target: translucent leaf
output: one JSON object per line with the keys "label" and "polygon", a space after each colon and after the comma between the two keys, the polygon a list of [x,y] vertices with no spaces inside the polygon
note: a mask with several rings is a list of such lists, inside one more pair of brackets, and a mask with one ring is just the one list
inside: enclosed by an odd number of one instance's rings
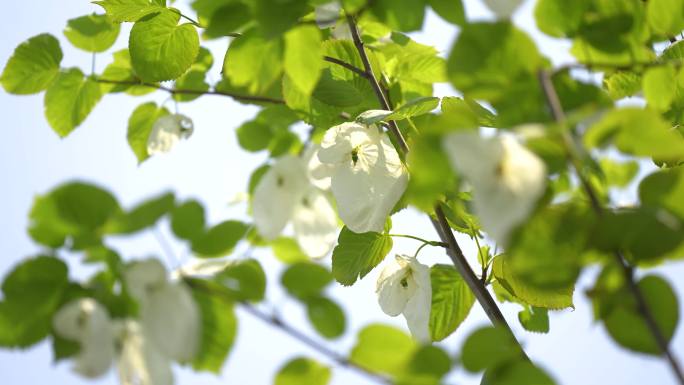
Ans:
{"label": "translucent leaf", "polygon": [[674,68],[669,66],[658,66],[647,70],[643,77],[643,88],[644,96],[649,106],[659,111],[664,111],[668,110],[676,95],[676,86],[675,88],[677,74]]}
{"label": "translucent leaf", "polygon": [[154,225],[159,219],[173,209],[175,202],[175,198],[173,193],[165,193],[160,196],[148,200],[136,206],[127,212],[123,213],[111,220],[107,227],[107,231],[111,233],[122,234],[131,234]]}
{"label": "translucent leaf", "polygon": [[226,289],[226,293],[232,297],[237,301],[245,301],[258,302],[263,300],[266,288],[266,276],[259,262],[253,259],[246,260],[237,262],[229,265],[221,272],[215,275],[214,281],[222,285]]}
{"label": "translucent leaf", "polygon": [[430,270],[432,290],[432,300],[430,316],[430,333],[433,341],[441,341],[455,331],[468,315],[476,299],[465,282],[460,275],[453,267],[445,265],[433,265]]}
{"label": "translucent leaf", "polygon": [[355,233],[345,227],[341,231],[338,240],[338,244],[333,251],[332,262],[332,269],[335,279],[340,283],[346,286],[354,284],[358,278],[362,278],[383,260],[390,251],[392,247],[392,239],[388,235],[373,232],[361,233]]}
{"label": "translucent leaf", "polygon": [[298,357],[290,361],[280,369],[276,375],[274,385],[327,385],[331,377],[331,371],[328,367],[321,364],[314,360],[302,357]]}
{"label": "translucent leaf", "polygon": [[110,48],[115,42],[120,33],[120,25],[111,22],[109,17],[102,15],[91,14],[68,20],[64,33],[68,40],[76,47],[89,52],[103,52]]}
{"label": "translucent leaf", "polygon": [[171,228],[175,235],[180,238],[191,241],[203,235],[205,231],[205,215],[203,206],[198,202],[193,200],[189,200],[178,206],[171,212]]}
{"label": "translucent leaf", "polygon": [[56,80],[51,84],[46,93],[44,98],[45,110],[45,115],[50,125],[53,129],[60,137],[64,137],[68,135],[86,119],[89,114],[102,97],[102,90],[100,84],[91,78],[85,78],[80,69],[73,68],[60,73]]}
{"label": "translucent leaf", "polygon": [[323,290],[327,286],[334,280],[330,271],[324,267],[310,262],[299,262],[289,266],[281,277],[281,283],[290,294],[302,300],[319,295]]}
{"label": "translucent leaf", "polygon": [[464,7],[461,0],[428,0],[427,2],[438,15],[445,20],[449,22],[460,26],[465,23],[465,14]]}
{"label": "translucent leaf", "polygon": [[310,95],[313,91],[320,77],[323,66],[323,60],[322,39],[321,34],[318,28],[313,26],[300,26],[287,32],[284,37],[285,41],[285,50],[283,62],[285,72],[299,90],[306,95]]}
{"label": "translucent leaf", "polygon": [[33,37],[18,46],[8,61],[0,77],[0,82],[7,93],[23,95],[37,93],[48,88],[58,74],[63,54],[58,40],[50,34],[42,34]]}
{"label": "translucent leaf", "polygon": [[307,314],[310,321],[319,334],[327,339],[331,339],[339,337],[344,333],[346,326],[346,320],[343,310],[333,301],[327,298],[314,296],[306,299],[305,303],[307,307]]}
{"label": "translucent leaf", "polygon": [[248,227],[246,224],[238,221],[228,220],[208,229],[206,233],[192,240],[192,251],[203,257],[221,257],[230,253],[237,244],[246,234]]}
{"label": "translucent leaf", "polygon": [[124,22],[134,22],[148,15],[159,12],[165,9],[165,7],[160,5],[158,1],[144,0],[99,0],[92,3],[99,5],[105,9],[108,15],[113,21],[119,23]]}
{"label": "translucent leaf", "polygon": [[584,14],[589,6],[590,2],[586,0],[577,0],[573,1],[559,0],[539,0],[536,5],[534,12],[537,25],[541,31],[551,36],[558,37],[573,37],[581,25]]}
{"label": "translucent leaf", "polygon": [[489,368],[493,368],[502,364],[522,358],[522,353],[519,346],[508,331],[502,328],[488,327],[478,329],[474,332],[466,339],[461,350],[461,359],[464,367],[471,372],[478,372]]}
{"label": "translucent leaf", "polygon": [[652,30],[663,37],[673,36],[681,32],[684,28],[684,3],[679,0],[652,0],[647,3],[646,12],[648,23]]}
{"label": "translucent leaf", "polygon": [[284,237],[280,237],[270,243],[273,252],[277,259],[284,263],[289,264],[301,262],[308,262],[309,258],[301,249],[297,241],[291,238]]}
{"label": "translucent leaf", "polygon": [[149,156],[147,149],[148,140],[155,122],[161,117],[168,115],[169,111],[163,107],[159,107],[153,102],[148,102],[137,107],[129,118],[127,132],[127,139],[130,147],[136,156],[139,163],[145,161]]}
{"label": "translucent leaf", "polygon": [[283,68],[283,42],[279,39],[266,39],[258,35],[255,30],[250,30],[237,39],[231,42],[224,61],[224,74],[234,85],[245,87],[252,94],[258,94],[267,91],[280,76]]}
{"label": "translucent leaf", "polygon": [[399,2],[391,0],[380,0],[373,3],[371,7],[372,11],[379,20],[394,30],[409,32],[419,30],[422,28],[425,15],[425,0],[406,0]]}
{"label": "translucent leaf", "polygon": [[359,365],[370,370],[390,374],[394,374],[402,372],[411,358],[416,348],[416,344],[409,336],[400,330],[393,327],[377,324],[373,324],[366,327],[360,331],[356,344],[351,351],[350,360]]}
{"label": "translucent leaf", "polygon": [[131,30],[129,42],[129,47],[132,65],[136,73],[141,79],[152,82],[176,79],[185,73],[195,61],[199,51],[199,36],[193,24],[178,24],[180,17],[178,11],[164,10],[137,21]]}
{"label": "translucent leaf", "polygon": [[548,309],[531,306],[524,309],[518,313],[518,318],[521,325],[528,331],[540,333],[548,333],[549,329],[549,324]]}

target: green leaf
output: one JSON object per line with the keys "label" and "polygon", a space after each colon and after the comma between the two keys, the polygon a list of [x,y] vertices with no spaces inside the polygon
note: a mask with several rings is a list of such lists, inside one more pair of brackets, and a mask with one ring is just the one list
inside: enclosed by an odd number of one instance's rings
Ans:
{"label": "green leaf", "polygon": [[679,166],[668,169],[662,169],[647,176],[639,185],[639,198],[642,204],[656,208],[664,208],[675,214],[682,220],[684,220],[684,201],[681,199],[684,194],[684,166]]}
{"label": "green leaf", "polygon": [[433,341],[441,341],[455,331],[468,315],[476,298],[460,275],[452,266],[444,265],[433,265],[430,270],[430,274],[432,290],[432,298],[429,324],[431,337]]}
{"label": "green leaf", "polygon": [[175,235],[179,238],[191,241],[203,235],[205,231],[205,214],[203,206],[198,202],[194,200],[189,200],[180,205],[173,210],[171,214],[171,228]]}
{"label": "green leaf", "polygon": [[577,0],[573,1],[559,0],[539,0],[535,6],[534,14],[538,28],[543,32],[551,36],[558,37],[571,37],[576,33],[582,23],[584,14],[591,2],[585,0]]}
{"label": "green leaf", "polygon": [[237,244],[246,234],[248,226],[242,222],[230,220],[221,223],[209,229],[206,233],[199,237],[192,240],[192,250],[200,256],[209,258],[214,257],[221,257],[230,253]]}
{"label": "green leaf", "polygon": [[348,286],[354,284],[358,278],[362,278],[383,260],[390,251],[392,247],[392,239],[388,235],[372,232],[358,234],[351,231],[345,226],[341,231],[338,240],[338,244],[333,251],[332,260],[332,267],[333,275],[337,281],[343,285]]}
{"label": "green leaf", "polygon": [[72,19],[67,22],[67,26],[63,32],[69,41],[76,47],[89,52],[103,52],[109,49],[115,43],[120,31],[120,25],[111,22],[109,17],[102,15],[91,14]]}
{"label": "green leaf", "polygon": [[17,46],[13,54],[9,59],[0,77],[0,82],[7,93],[23,95],[37,93],[48,88],[58,74],[63,55],[59,42],[55,37],[49,34],[39,34]]}
{"label": "green leaf", "polygon": [[141,163],[150,157],[147,151],[148,139],[153,127],[154,123],[161,117],[169,114],[169,111],[163,107],[159,107],[153,102],[148,102],[137,107],[128,120],[127,136],[127,140],[139,163]]}
{"label": "green leaf", "polygon": [[360,331],[357,342],[350,354],[350,360],[356,364],[373,371],[385,373],[392,375],[402,372],[411,358],[416,348],[416,345],[412,338],[400,330],[393,327],[377,324],[371,324]]}
{"label": "green leaf", "polygon": [[638,73],[623,71],[618,71],[604,76],[603,85],[610,96],[613,100],[618,100],[627,97],[633,96],[640,92],[642,88],[642,78]]}
{"label": "green leaf", "polygon": [[496,23],[477,23],[469,24],[463,28],[452,50],[447,63],[447,69],[449,78],[455,87],[470,97],[487,100],[497,99],[504,91],[514,87],[519,87],[518,83],[533,75],[542,65],[542,59],[533,41],[523,32],[514,27],[510,22],[500,22]]}
{"label": "green leaf", "polygon": [[199,36],[194,26],[188,23],[179,25],[180,16],[178,12],[170,10],[163,10],[156,14],[148,16],[136,22],[131,30],[129,42],[129,47],[132,65],[136,73],[141,79],[152,82],[176,79],[185,73],[195,61],[199,51]]}
{"label": "green leaf", "polygon": [[100,84],[91,78],[85,78],[83,73],[78,68],[73,68],[60,73],[56,79],[47,90],[44,100],[45,108],[45,115],[50,125],[53,129],[60,137],[64,137],[69,134],[84,121],[103,95]]}
{"label": "green leaf", "polygon": [[276,385],[327,385],[331,377],[331,369],[311,359],[302,357],[298,357],[290,361],[280,369],[276,375],[274,383]]}
{"label": "green leaf", "polygon": [[659,66],[648,69],[643,76],[643,88],[644,96],[649,106],[659,111],[664,111],[668,110],[676,95],[676,87],[672,87],[676,82],[677,73],[673,67],[669,66]]}
{"label": "green leaf", "polygon": [[285,74],[291,79],[293,84],[305,95],[311,95],[320,78],[323,67],[323,61],[322,38],[320,30],[316,26],[305,25],[292,29],[285,34],[285,49],[283,62]]}
{"label": "green leaf", "polygon": [[653,31],[663,37],[667,37],[679,34],[684,28],[684,3],[680,0],[649,0],[646,7],[646,12],[648,23]]}
{"label": "green leaf", "polygon": [[157,1],[145,0],[99,0],[92,3],[99,5],[105,9],[108,15],[113,21],[118,23],[125,22],[134,22],[150,14],[160,12],[166,8]]}
{"label": "green leaf", "polygon": [[[205,92],[209,90],[210,86],[206,81],[206,75],[213,65],[214,61],[210,51],[204,47],[200,47],[199,53],[195,61],[187,72],[175,81],[174,86],[175,90],[185,90]],[[200,97],[200,94],[184,93],[180,92],[173,95],[174,99],[181,102],[190,102]]]}
{"label": "green leaf", "polygon": [[256,120],[243,123],[240,127],[237,128],[236,133],[239,145],[244,149],[251,152],[255,152],[267,149],[273,137],[273,133],[270,126]]}
{"label": "green leaf", "polygon": [[435,97],[423,97],[411,101],[392,111],[380,110],[370,110],[363,113],[357,117],[356,121],[365,124],[375,124],[381,121],[388,121],[393,120],[397,121],[428,113],[436,108],[439,104],[439,98]]}
{"label": "green leaf", "polygon": [[270,243],[272,250],[276,258],[282,262],[288,264],[303,262],[308,262],[310,259],[301,249],[298,244],[294,239],[285,237],[280,237]]}
{"label": "green leaf", "polygon": [[[414,138],[407,160],[407,164],[411,174],[405,197],[408,202],[427,212],[432,211],[435,202],[441,199],[450,186],[456,186],[455,176],[449,164],[449,160],[442,149],[442,136],[424,134]],[[419,122],[415,122],[421,132],[423,125]]]}
{"label": "green leaf", "polygon": [[105,69],[102,74],[98,79],[100,80],[103,93],[114,93],[125,92],[130,95],[135,96],[140,96],[148,94],[157,90],[155,83],[148,86],[142,85],[142,81],[134,72],[132,66],[128,49],[123,49],[112,53],[113,61]]}
{"label": "green leaf", "polygon": [[230,43],[224,62],[224,74],[235,86],[244,87],[252,94],[265,93],[281,75],[283,68],[283,44],[281,39],[267,39],[258,35],[252,29]]}
{"label": "green leaf", "polygon": [[269,0],[253,0],[253,11],[254,17],[259,24],[260,31],[267,39],[274,39],[292,27],[303,16],[307,13],[308,9],[307,2],[299,0],[281,0],[277,1]]}
{"label": "green leaf", "polygon": [[379,20],[394,30],[403,31],[407,32],[420,30],[422,28],[425,15],[425,0],[404,0],[400,2],[389,0],[380,0],[372,2],[371,10]]}
{"label": "green leaf", "polygon": [[549,329],[548,309],[544,308],[529,306],[518,313],[518,319],[522,326],[528,331],[540,333],[548,333]]}
{"label": "green leaf", "polygon": [[523,356],[519,346],[510,333],[502,327],[485,327],[477,330],[470,335],[465,341],[461,350],[461,359],[464,367],[471,372],[478,372],[489,368],[493,368],[502,364],[522,358]]}
{"label": "green leaf", "polygon": [[510,267],[506,255],[500,255],[493,259],[492,268],[492,273],[500,284],[512,295],[525,304],[536,307],[552,309],[561,309],[569,307],[574,307],[573,300],[574,284],[566,287],[543,289],[534,286],[527,283],[517,275]]}
{"label": "green leaf", "polygon": [[436,385],[441,383],[440,380],[451,370],[452,360],[450,356],[442,349],[436,346],[430,345],[423,345],[414,353],[405,369],[403,373],[399,374],[396,383],[399,385]]}
{"label": "green leaf", "polygon": [[172,210],[175,204],[175,198],[173,193],[166,193],[146,201],[138,205],[129,211],[121,214],[113,219],[107,226],[107,232],[118,234],[131,234],[152,226],[163,216]]}
{"label": "green leaf", "polygon": [[465,13],[463,5],[461,0],[427,0],[427,2],[438,15],[443,19],[453,24],[461,26],[461,25],[465,24]]}
{"label": "green leaf", "polygon": [[555,385],[553,379],[544,371],[536,366],[532,362],[525,360],[517,360],[492,369],[486,372],[482,381],[482,385]]}
{"label": "green leaf", "polygon": [[[613,339],[622,346],[634,351],[661,356],[661,351],[636,304],[630,291],[624,288],[617,295],[617,302],[603,319],[607,330]],[[677,297],[670,285],[663,279],[653,274],[640,279],[637,286],[642,293],[648,308],[666,341],[670,341],[675,331],[679,316],[679,307]]]}
{"label": "green leaf", "polygon": [[334,302],[326,297],[308,297],[305,301],[307,308],[307,314],[310,321],[320,335],[328,339],[333,339],[339,337],[344,333],[346,326],[346,321],[344,311]]}
{"label": "green leaf", "polygon": [[236,32],[241,31],[244,26],[251,20],[251,9],[247,4],[224,1],[208,0],[210,1],[194,1],[193,7],[200,3],[212,4],[207,7],[220,7],[203,16],[199,10],[200,19],[208,20],[202,23],[207,26],[203,34],[203,38],[210,39],[232,35]]}
{"label": "green leaf", "polygon": [[60,259],[42,256],[23,261],[8,274],[2,284],[2,289],[4,298],[0,305],[0,346],[7,347],[28,347],[38,342],[47,336],[51,330],[52,316],[62,301],[62,296],[68,285],[68,274],[67,267]]}
{"label": "green leaf", "polygon": [[604,172],[607,185],[624,188],[628,186],[633,179],[635,178],[639,171],[639,163],[634,160],[622,162],[618,162],[609,158],[604,158],[600,160],[600,169]]}
{"label": "green leaf", "polygon": [[234,343],[237,332],[237,319],[235,315],[232,301],[228,300],[226,296],[207,292],[193,285],[193,296],[200,309],[200,313],[202,322],[202,331],[200,343],[197,354],[192,363],[193,369],[219,373]]}
{"label": "green leaf", "polygon": [[656,112],[648,109],[640,109],[631,107],[612,110],[605,114],[599,121],[589,128],[584,138],[585,144],[589,147],[604,147],[612,142],[621,152],[637,156],[645,156],[668,159],[684,157],[684,137],[671,129],[669,124]]}
{"label": "green leaf", "polygon": [[263,300],[266,288],[266,276],[259,262],[253,259],[246,260],[237,262],[229,265],[221,272],[214,277],[214,281],[225,287],[226,292],[237,301],[245,301],[258,302]]}
{"label": "green leaf", "polygon": [[281,283],[288,293],[301,300],[320,295],[324,288],[333,281],[333,277],[330,271],[324,267],[320,265],[308,262],[300,262],[292,264],[288,267],[281,277]]}

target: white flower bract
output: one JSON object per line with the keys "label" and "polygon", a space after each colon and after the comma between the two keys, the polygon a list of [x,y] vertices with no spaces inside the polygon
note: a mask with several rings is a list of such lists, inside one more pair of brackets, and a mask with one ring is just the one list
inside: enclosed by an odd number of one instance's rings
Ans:
{"label": "white flower bract", "polygon": [[303,252],[313,258],[319,258],[328,254],[334,245],[337,234],[337,216],[323,189],[331,184],[326,166],[317,161],[316,149],[306,151],[301,158],[289,155],[278,158],[268,171],[263,175],[254,192],[252,209],[256,227],[259,234],[267,240],[273,240],[278,237],[288,223],[292,222],[296,239]]}
{"label": "white flower bract", "polygon": [[546,185],[546,168],[543,162],[534,154],[521,145],[513,136],[505,135],[484,139],[474,132],[460,132],[451,134],[444,139],[444,147],[455,170],[465,177],[473,187],[473,202],[475,213],[480,219],[483,229],[498,243],[505,246],[511,232],[527,218],[544,192]]}
{"label": "white flower bract", "polygon": [[53,318],[54,331],[62,337],[79,343],[81,349],[74,359],[74,371],[88,378],[98,377],[107,372],[115,355],[113,340],[113,326],[106,309],[94,300],[89,298],[82,298],[70,302],[61,307]]}
{"label": "white flower bract", "polygon": [[147,143],[147,152],[151,155],[168,152],[182,139],[186,139],[190,137],[194,130],[193,121],[187,116],[179,114],[172,114],[163,116],[156,120],[149,135]]}
{"label": "white flower bract", "polygon": [[386,265],[379,276],[376,287],[376,292],[381,310],[391,316],[404,315],[409,329],[413,337],[419,341],[424,342],[430,342],[429,320],[431,308],[432,292],[429,267],[420,263],[413,257],[402,255],[396,255],[395,260]]}
{"label": "white flower bract", "polygon": [[118,363],[118,371],[120,380],[122,385],[172,385],[174,381],[169,359],[159,347],[152,344],[147,338],[142,326],[137,321],[129,320],[125,320],[119,326],[119,338],[121,342],[121,351]]}
{"label": "white flower bract", "polygon": [[408,173],[386,134],[379,131],[376,126],[368,126],[353,122],[347,122],[329,129],[324,136],[318,156],[321,162],[332,166],[331,190],[337,202],[339,216],[350,230],[357,233],[372,232],[382,232],[388,216],[404,192],[408,183]]}

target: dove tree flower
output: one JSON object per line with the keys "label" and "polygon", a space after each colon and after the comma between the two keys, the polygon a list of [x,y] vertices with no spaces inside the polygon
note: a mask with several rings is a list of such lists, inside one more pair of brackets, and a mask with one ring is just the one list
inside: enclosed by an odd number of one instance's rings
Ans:
{"label": "dove tree flower", "polygon": [[313,153],[307,152],[301,157],[287,155],[280,157],[262,177],[255,189],[253,200],[253,214],[257,230],[261,236],[268,240],[276,239],[288,223],[292,222],[296,239],[302,250],[312,258],[320,258],[329,253],[337,239],[337,216],[322,187],[330,186],[329,178],[325,177],[325,166],[316,161]]}
{"label": "dove tree flower", "polygon": [[510,233],[527,218],[544,192],[546,185],[546,169],[543,161],[523,146],[512,135],[505,135],[488,138],[483,138],[475,132],[459,132],[451,134],[445,138],[443,144],[454,169],[469,181],[473,189],[473,201],[475,213],[479,218],[484,229],[494,240],[503,245],[507,243]]}
{"label": "dove tree flower", "polygon": [[[119,338],[121,345],[121,351],[117,367],[120,380],[122,385],[172,385],[174,381],[169,358],[164,351],[154,344],[148,337],[145,330],[139,322],[132,320],[124,320],[118,324]],[[171,340],[174,337],[169,336]]]}
{"label": "dove tree flower", "polygon": [[198,307],[194,300],[190,291],[182,282],[168,282],[166,268],[156,259],[149,259],[133,263],[124,274],[130,295],[138,302],[140,309],[140,323],[147,338],[170,358],[179,362],[188,362],[193,358],[198,347],[200,334],[200,320]]}
{"label": "dove tree flower", "polygon": [[366,125],[354,122],[347,122],[329,129],[324,136],[318,156],[321,162],[331,166],[331,189],[336,200],[340,218],[351,231],[358,233],[373,231],[382,233],[386,219],[404,192],[408,183],[408,173],[386,134],[381,132],[375,125]]}
{"label": "dove tree flower", "polygon": [[430,342],[429,322],[431,307],[432,293],[429,267],[417,261],[416,257],[401,255],[396,255],[395,260],[386,265],[379,276],[376,286],[376,291],[381,309],[387,314],[393,317],[403,313],[409,329],[413,337],[419,341],[424,342]]}
{"label": "dove tree flower", "polygon": [[172,114],[163,116],[156,120],[149,135],[147,143],[147,152],[151,155],[168,152],[182,139],[186,139],[190,137],[194,130],[194,125],[192,120],[187,116],[179,114]]}
{"label": "dove tree flower", "polygon": [[80,346],[80,350],[74,359],[74,370],[85,377],[92,378],[99,377],[108,371],[115,356],[114,339],[114,327],[106,309],[92,298],[83,298],[66,303],[53,317],[53,325],[55,332],[64,338],[77,342]]}

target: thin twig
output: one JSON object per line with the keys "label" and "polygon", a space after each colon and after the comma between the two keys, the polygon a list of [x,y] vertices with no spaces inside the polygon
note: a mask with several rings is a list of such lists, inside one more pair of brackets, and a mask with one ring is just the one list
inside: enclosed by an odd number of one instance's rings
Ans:
{"label": "thin twig", "polygon": [[368,74],[363,70],[348,63],[336,58],[328,56],[323,56],[324,60],[341,66],[361,76],[361,77],[368,78]]}
{"label": "thin twig", "polygon": [[[684,372],[676,358],[669,348],[667,340],[662,333],[641,291],[634,280],[633,270],[619,250],[615,250],[613,254],[616,261],[621,268],[628,287],[636,301],[638,310],[659,347],[670,366],[680,385],[684,385]],[[592,208],[598,216],[603,215],[604,211],[595,191],[584,175],[573,150],[574,146],[573,139],[566,131],[564,137],[566,153],[586,194],[589,198]],[[565,114],[548,71],[540,70],[539,75],[539,80],[553,117],[560,124],[565,124]]]}
{"label": "thin twig", "polygon": [[[434,207],[436,219],[430,216],[431,221],[443,243],[448,244],[447,253],[457,270],[473,293],[492,323],[508,331],[513,340],[518,342],[493,298],[469,266],[462,251],[455,238],[439,204]],[[347,18],[353,40],[364,66],[364,70],[368,75],[368,79],[383,109],[392,110],[392,106],[389,103],[372,70],[371,65],[362,42],[353,16],[348,16]],[[398,127],[394,121],[389,121],[389,128],[404,155],[408,154],[409,148]],[[520,348],[523,357],[527,358],[521,346]]]}
{"label": "thin twig", "polygon": [[338,365],[342,367],[348,368],[369,379],[382,384],[392,384],[391,379],[381,374],[372,371],[351,361],[345,356],[322,344],[285,322],[275,314],[266,314],[254,306],[246,302],[239,302],[239,305],[248,313],[266,323],[277,328],[303,344],[311,348],[334,362]]}
{"label": "thin twig", "polygon": [[436,241],[432,241],[428,240],[415,236],[403,234],[388,234],[388,236],[393,237],[405,238],[410,239],[416,240],[428,245],[440,247],[448,247],[447,243]]}
{"label": "thin twig", "polygon": [[203,95],[216,95],[229,97],[241,101],[248,101],[268,103],[279,104],[285,104],[284,100],[262,96],[246,95],[242,95],[234,93],[215,90],[206,91],[186,89],[177,89],[163,86],[159,84],[139,81],[123,81],[104,79],[99,78],[95,80],[100,83],[120,85],[141,86],[148,87],[167,92],[173,95],[178,94]]}

